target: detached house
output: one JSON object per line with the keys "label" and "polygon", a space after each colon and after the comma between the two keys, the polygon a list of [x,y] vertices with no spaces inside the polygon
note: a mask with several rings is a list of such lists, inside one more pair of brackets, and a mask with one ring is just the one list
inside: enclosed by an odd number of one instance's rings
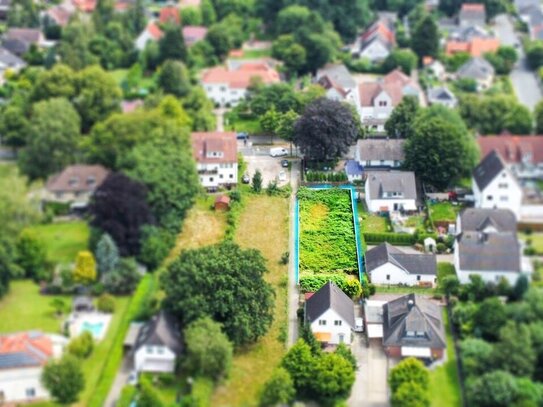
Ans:
{"label": "detached house", "polygon": [[383,344],[386,354],[391,358],[414,357],[425,359],[442,359],[446,346],[446,339],[441,307],[415,294],[409,294],[387,303],[383,305]]}
{"label": "detached house", "polygon": [[6,49],[17,56],[21,57],[29,51],[32,45],[39,47],[45,46],[47,44],[43,35],[39,29],[25,28],[11,28],[4,34],[2,46]]}
{"label": "detached house", "polygon": [[423,97],[422,91],[417,83],[398,69],[396,69],[375,82],[366,82],[359,85],[359,91],[360,99],[359,108],[362,124],[371,130],[380,133],[384,132],[384,125],[395,107],[399,104],[404,96],[413,96],[419,99]]}
{"label": "detached house", "polygon": [[516,178],[507,167],[504,161],[499,153],[494,150],[489,153],[473,171],[472,181],[472,185],[476,208],[491,209],[507,209],[512,211],[518,219],[520,217],[523,195],[523,191]]}
{"label": "detached house", "polygon": [[3,81],[4,75],[7,70],[14,73],[18,73],[19,71],[27,66],[26,62],[24,60],[2,47],[0,47],[0,81]]}
{"label": "detached house", "polygon": [[49,394],[41,382],[41,376],[44,365],[52,358],[61,357],[63,346],[68,342],[65,338],[55,335],[48,335],[34,331],[0,335],[0,404],[15,405],[49,399]]}
{"label": "detached house", "polygon": [[495,75],[495,71],[492,65],[485,59],[481,57],[474,57],[469,60],[459,68],[456,74],[458,79],[473,79],[477,84],[477,88],[479,91],[487,89],[491,86]]}
{"label": "detached house", "polygon": [[236,133],[232,132],[196,132],[191,134],[192,142],[193,152],[197,165],[197,169],[200,181],[203,187],[209,190],[215,190],[220,187],[226,187],[228,188],[237,184],[238,174]]}
{"label": "detached house", "polygon": [[468,27],[477,26],[484,27],[486,23],[486,12],[485,5],[481,3],[464,3],[461,7],[459,14],[458,20],[461,27]]}
{"label": "detached house", "polygon": [[416,211],[418,206],[417,203],[417,190],[415,176],[414,172],[394,171],[374,171],[368,173],[365,185],[365,200],[367,207],[370,212]]}
{"label": "detached house", "polygon": [[478,275],[486,282],[498,283],[500,279],[504,278],[513,286],[521,274],[525,274],[529,276],[532,271],[530,262],[522,257],[522,247],[517,238],[517,225],[515,214],[509,210],[503,209],[488,209],[472,208],[465,210],[457,216],[457,224],[458,234],[455,241],[454,262],[457,276],[461,283],[469,283],[469,275]]}
{"label": "detached house", "polygon": [[365,257],[366,270],[372,283],[382,285],[389,284],[396,285],[400,284],[409,286],[426,285],[433,286],[437,280],[437,264],[435,254],[411,253],[405,253],[399,249],[387,243],[382,244],[366,252]]}
{"label": "detached house", "polygon": [[163,33],[156,21],[150,21],[140,35],[136,38],[134,46],[137,50],[142,51],[144,50],[148,42],[155,42],[159,41],[162,37]]}
{"label": "detached house", "polygon": [[356,106],[359,100],[358,87],[356,82],[344,64],[328,64],[318,70],[315,79],[316,83],[322,86],[326,91],[326,97],[332,100],[348,102]]}
{"label": "detached house", "polygon": [[445,53],[449,56],[459,52],[468,53],[473,57],[482,57],[485,53],[497,51],[500,45],[499,39],[492,35],[482,27],[478,26],[468,26],[453,30],[452,30],[445,45]]}
{"label": "detached house", "polygon": [[208,30],[207,27],[201,26],[183,26],[182,31],[185,44],[190,47],[196,43],[205,39]]}
{"label": "detached house", "polygon": [[403,139],[361,139],[357,141],[355,153],[355,159],[359,164],[361,166],[367,170],[378,169],[391,169],[398,168],[402,165],[405,158],[404,150],[405,140]]}
{"label": "detached house", "polygon": [[220,66],[208,69],[202,74],[201,83],[208,98],[212,100],[216,105],[225,106],[234,106],[241,100],[245,98],[248,88],[253,80],[259,80],[265,84],[280,83],[280,78],[279,73],[265,60],[243,63],[235,69]]}
{"label": "detached house", "polygon": [[137,372],[170,373],[174,372],[176,368],[176,362],[183,349],[181,338],[181,329],[172,316],[163,311],[158,314],[149,321],[141,326],[134,347],[134,367]]}
{"label": "detached house", "polygon": [[428,103],[431,105],[439,104],[452,109],[456,107],[458,103],[456,96],[445,86],[440,86],[438,87],[429,88],[427,92]]}
{"label": "detached house", "polygon": [[355,42],[352,52],[355,56],[368,59],[372,62],[378,62],[387,58],[396,44],[394,21],[386,16],[381,16],[378,20],[371,24],[370,26]]}
{"label": "detached house", "polygon": [[500,155],[510,171],[520,180],[539,178],[543,177],[543,136],[486,135],[478,137],[477,141],[483,157],[496,150]]}
{"label": "detached house", "polygon": [[310,326],[313,333],[318,341],[327,344],[336,345],[342,343],[350,344],[352,341],[352,332],[355,328],[354,305],[351,299],[339,288],[333,282],[328,282],[307,300],[305,304],[305,320]]}

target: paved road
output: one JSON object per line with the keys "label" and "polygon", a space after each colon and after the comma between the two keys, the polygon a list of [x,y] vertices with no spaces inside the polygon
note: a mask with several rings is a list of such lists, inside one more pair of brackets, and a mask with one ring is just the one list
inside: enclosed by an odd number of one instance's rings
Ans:
{"label": "paved road", "polygon": [[294,270],[295,266],[294,261],[294,226],[295,218],[294,214],[295,198],[300,178],[300,172],[301,168],[299,159],[292,162],[290,182],[292,189],[292,193],[290,201],[290,210],[291,214],[290,218],[289,245],[290,250],[288,274],[289,278],[288,289],[288,347],[292,346],[296,341],[298,337],[298,324],[297,313],[299,298],[299,293],[297,284],[295,280]]}
{"label": "paved road", "polygon": [[[534,107],[542,98],[542,93],[534,73],[528,69],[525,55],[521,47],[518,47],[517,50],[519,54],[519,60],[510,75],[511,80],[516,94],[519,101],[533,111]],[[513,45],[522,43],[514,31],[514,27],[509,17],[505,15],[498,15],[495,20],[495,31],[502,45],[515,46]]]}

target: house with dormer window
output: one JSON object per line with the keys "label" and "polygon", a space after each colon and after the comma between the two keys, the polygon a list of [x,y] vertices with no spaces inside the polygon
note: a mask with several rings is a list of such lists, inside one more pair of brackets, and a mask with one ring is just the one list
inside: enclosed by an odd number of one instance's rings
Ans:
{"label": "house with dormer window", "polygon": [[194,158],[196,161],[198,176],[201,184],[206,190],[215,190],[220,187],[224,187],[229,188],[237,184],[238,173],[237,154],[237,146],[236,133],[232,132],[196,132],[191,135]]}
{"label": "house with dormer window", "polygon": [[370,212],[383,212],[416,211],[418,207],[417,196],[417,189],[415,175],[413,172],[405,171],[375,171],[367,173],[367,177],[365,185],[365,200],[367,207]]}

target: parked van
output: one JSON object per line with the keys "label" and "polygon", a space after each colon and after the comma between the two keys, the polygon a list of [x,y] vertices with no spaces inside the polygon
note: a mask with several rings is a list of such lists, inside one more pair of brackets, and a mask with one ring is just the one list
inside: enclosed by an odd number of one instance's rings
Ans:
{"label": "parked van", "polygon": [[270,156],[274,157],[287,156],[288,154],[288,152],[286,148],[279,147],[275,147],[270,149]]}

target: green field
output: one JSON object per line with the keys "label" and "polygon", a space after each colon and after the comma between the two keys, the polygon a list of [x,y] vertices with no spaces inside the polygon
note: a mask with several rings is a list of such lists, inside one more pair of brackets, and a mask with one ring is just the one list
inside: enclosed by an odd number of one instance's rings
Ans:
{"label": "green field", "polygon": [[431,407],[461,407],[460,387],[456,359],[456,355],[448,318],[446,310],[443,310],[443,318],[445,325],[447,344],[447,360],[443,365],[436,368],[430,372],[430,385]]}
{"label": "green field", "polygon": [[462,208],[460,205],[453,205],[449,202],[440,202],[433,204],[429,204],[429,209],[431,218],[434,222],[445,221],[453,223],[456,221],[456,217]]}
{"label": "green field", "polygon": [[530,246],[534,248],[537,254],[542,255],[543,255],[543,233],[532,233],[528,235],[526,233],[522,233],[521,235],[521,239],[526,242],[528,240],[532,241],[531,242]]}
{"label": "green field", "polygon": [[228,115],[228,113],[225,117],[225,129],[229,131],[244,132],[251,134],[257,134],[262,133],[262,129],[258,118],[240,118],[233,115]]}
{"label": "green field", "polygon": [[360,228],[362,233],[384,233],[389,232],[389,222],[387,218],[377,215],[366,212],[363,204],[359,202],[357,206],[359,217]]}
{"label": "green field", "polygon": [[86,250],[88,246],[89,232],[88,225],[82,221],[74,221],[76,222],[57,223],[33,226],[30,229],[35,232],[42,241],[46,244],[48,257],[52,262],[59,263],[70,263],[74,262],[78,252],[82,250]]}

